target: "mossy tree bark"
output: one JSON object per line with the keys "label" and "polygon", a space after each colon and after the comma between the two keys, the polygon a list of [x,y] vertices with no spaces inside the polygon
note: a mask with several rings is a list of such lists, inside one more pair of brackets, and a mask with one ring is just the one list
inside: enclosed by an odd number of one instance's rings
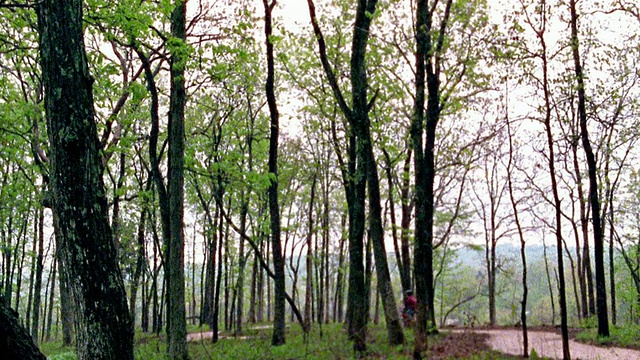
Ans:
{"label": "mossy tree bark", "polygon": [[92,88],[93,80],[90,76],[83,41],[82,0],[46,1],[36,3],[44,96],[50,146],[51,176],[50,187],[56,234],[57,245],[73,296],[77,312],[76,323],[76,345],[79,359],[133,359],[133,329],[128,309],[122,276],[118,265],[109,224],[105,189],[102,177],[104,169],[100,155],[101,148],[96,127]]}

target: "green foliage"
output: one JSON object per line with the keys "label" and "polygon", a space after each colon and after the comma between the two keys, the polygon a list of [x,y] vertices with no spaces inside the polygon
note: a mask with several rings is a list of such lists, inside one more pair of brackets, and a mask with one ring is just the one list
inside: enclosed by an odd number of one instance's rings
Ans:
{"label": "green foliage", "polygon": [[68,347],[63,345],[61,341],[56,341],[54,342],[47,342],[40,344],[40,349],[43,354],[49,359],[54,360],[73,360],[77,359],[74,347]]}
{"label": "green foliage", "polygon": [[[241,338],[236,338],[224,332],[218,342],[214,344],[209,339],[189,343],[189,354],[192,359],[307,359],[311,360],[332,359],[354,359],[352,344],[348,339],[343,324],[332,324],[322,325],[322,338],[317,324],[313,325],[310,334],[305,338],[298,324],[289,324],[286,344],[276,347],[270,346],[270,324],[247,329],[245,336]],[[369,331],[370,336],[366,358],[379,359],[412,359],[413,332],[407,332],[407,344],[393,347],[388,345],[386,337],[384,324],[370,324]],[[152,334],[144,334],[136,333],[135,359],[146,360],[165,360],[166,341]],[[42,347],[43,352],[51,359],[69,360],[77,359],[71,349],[62,347],[60,343],[44,343]],[[480,352],[470,355],[467,359],[472,360],[479,359],[516,359],[517,357],[504,355],[493,351],[487,352]],[[429,337],[429,343],[432,348],[437,348],[445,335],[440,334]],[[196,333],[207,330],[201,328],[195,328],[191,327],[189,332]]]}
{"label": "green foliage", "polygon": [[75,352],[64,352],[66,353],[62,353],[50,356],[50,357],[47,358],[50,360],[76,360],[77,358],[77,356]]}
{"label": "green foliage", "polygon": [[534,360],[537,359],[539,359],[539,356],[538,356],[536,351],[533,347],[530,352],[530,358]]}

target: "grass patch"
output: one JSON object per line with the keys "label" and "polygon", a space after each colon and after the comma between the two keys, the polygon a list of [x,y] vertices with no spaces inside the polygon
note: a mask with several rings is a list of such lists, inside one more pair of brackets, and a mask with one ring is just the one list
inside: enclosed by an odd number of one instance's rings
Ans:
{"label": "grass patch", "polygon": [[39,347],[41,351],[48,359],[55,360],[75,360],[77,357],[75,351],[75,347],[69,347],[63,345],[62,341],[55,341],[51,342],[40,343]]}
{"label": "grass patch", "polygon": [[640,338],[637,336],[640,331],[640,326],[636,325],[631,325],[623,327],[610,326],[610,337],[598,337],[597,328],[588,328],[576,334],[576,340],[585,343],[603,346],[613,346],[627,348],[640,349]]}

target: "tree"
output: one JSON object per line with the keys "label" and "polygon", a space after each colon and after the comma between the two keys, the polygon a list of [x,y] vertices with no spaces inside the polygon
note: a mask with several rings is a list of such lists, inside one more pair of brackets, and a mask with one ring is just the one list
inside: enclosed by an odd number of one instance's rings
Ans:
{"label": "tree", "polygon": [[526,248],[526,242],[523,229],[520,219],[518,207],[518,200],[516,200],[514,193],[514,170],[516,167],[515,161],[516,149],[514,145],[512,127],[507,108],[506,110],[507,116],[506,122],[509,147],[507,167],[507,182],[510,202],[513,210],[514,220],[517,230],[520,243],[520,254],[522,265],[522,294],[520,318],[522,327],[523,341],[523,357],[527,358],[529,354],[528,329],[527,324],[527,316],[528,286]]}
{"label": "tree", "polygon": [[587,161],[589,184],[589,203],[591,207],[594,241],[595,274],[596,284],[596,295],[598,326],[598,335],[602,337],[609,337],[608,312],[606,294],[604,257],[604,242],[600,209],[600,200],[598,192],[598,184],[596,160],[592,149],[588,131],[584,75],[580,56],[576,4],[576,0],[570,0],[569,4],[571,17],[570,23],[571,29],[571,46],[574,63],[574,67],[576,78],[578,97],[578,109],[580,121],[580,135]]}
{"label": "tree", "polygon": [[107,206],[105,188],[102,178],[103,168],[93,106],[92,78],[89,73],[83,42],[82,0],[66,0],[61,2],[43,1],[36,4],[45,106],[51,150],[50,156],[51,168],[50,197],[56,225],[56,241],[74,298],[77,311],[76,324],[76,340],[79,359],[133,359],[133,330],[126,300],[126,296],[107,217]]}
{"label": "tree", "polygon": [[272,340],[272,345],[276,346],[285,344],[285,277],[284,268],[285,264],[280,235],[281,231],[280,224],[280,211],[278,203],[278,152],[279,118],[274,85],[275,81],[274,58],[274,48],[272,34],[272,13],[277,1],[263,0],[265,15],[265,33],[267,57],[267,78],[265,87],[270,116],[269,159],[268,163],[270,184],[268,191],[268,195],[272,249],[275,278],[274,298],[274,326]]}
{"label": "tree", "polygon": [[503,229],[504,225],[512,218],[512,213],[503,214],[500,211],[503,206],[503,199],[506,195],[507,189],[507,184],[500,173],[502,169],[499,168],[500,159],[505,156],[504,151],[501,146],[505,140],[503,134],[497,134],[495,141],[487,143],[492,148],[486,156],[483,161],[484,174],[482,180],[482,185],[474,187],[473,191],[481,206],[476,210],[482,220],[484,226],[485,248],[485,258],[488,281],[489,313],[489,323],[492,327],[496,325],[496,279],[499,268],[498,257],[496,252],[499,240],[511,234],[510,229]]}
{"label": "tree", "polygon": [[171,59],[171,83],[168,127],[169,154],[168,163],[168,179],[169,231],[170,235],[166,247],[166,257],[165,270],[167,274],[167,326],[168,356],[173,359],[189,359],[186,343],[186,332],[184,256],[184,169],[185,127],[184,123],[186,98],[185,81],[185,70],[188,54],[188,48],[186,42],[186,0],[177,0],[171,15],[171,25],[172,41],[170,41]]}
{"label": "tree", "polygon": [[565,279],[563,257],[563,241],[562,237],[561,204],[558,186],[555,160],[555,149],[551,123],[552,117],[551,90],[549,79],[548,51],[545,37],[547,29],[547,15],[548,9],[545,1],[543,0],[540,5],[540,10],[541,22],[538,29],[535,30],[541,47],[539,57],[542,62],[543,77],[542,82],[544,101],[543,107],[544,115],[544,124],[547,143],[548,155],[548,166],[553,198],[553,204],[555,212],[555,230],[557,253],[557,258],[559,289],[559,300],[561,315],[561,329],[563,344],[563,359],[570,359],[570,353],[568,339],[567,312]]}
{"label": "tree", "polygon": [[[413,113],[411,125],[411,144],[414,154],[414,169],[416,202],[415,213],[415,242],[414,275],[416,287],[417,306],[416,337],[414,348],[414,359],[422,359],[421,353],[426,349],[426,334],[429,327],[428,321],[434,322],[433,307],[434,290],[433,279],[433,224],[434,206],[433,191],[435,175],[434,152],[436,130],[442,108],[440,90],[440,60],[443,48],[445,32],[449,17],[452,1],[448,0],[445,4],[445,9],[438,35],[433,39],[434,34],[432,26],[433,13],[429,8],[428,0],[421,0],[416,2],[415,33],[416,48],[415,55],[415,93]],[[426,136],[426,143],[422,140]]]}
{"label": "tree", "polygon": [[353,29],[350,60],[351,106],[347,104],[327,56],[326,44],[317,20],[313,1],[308,1],[309,10],[314,31],[317,39],[320,59],[324,71],[338,106],[348,123],[349,144],[348,149],[348,168],[343,170],[343,179],[349,213],[349,249],[350,261],[348,307],[349,332],[354,341],[354,348],[358,353],[366,350],[366,330],[368,302],[367,291],[364,280],[363,256],[364,250],[363,244],[365,223],[365,193],[368,189],[369,211],[369,232],[374,252],[378,283],[378,287],[384,307],[389,342],[394,345],[404,343],[404,337],[396,308],[396,304],[391,284],[384,244],[379,176],[377,171],[369,113],[374,105],[377,94],[368,99],[367,91],[369,86],[366,62],[367,47],[372,20],[376,11],[377,0],[363,0],[358,2]]}

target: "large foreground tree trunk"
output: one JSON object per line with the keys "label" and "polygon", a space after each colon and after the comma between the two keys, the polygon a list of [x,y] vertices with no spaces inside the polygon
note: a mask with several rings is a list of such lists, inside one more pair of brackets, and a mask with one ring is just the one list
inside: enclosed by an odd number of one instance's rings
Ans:
{"label": "large foreground tree trunk", "polygon": [[133,328],[128,309],[123,281],[118,265],[108,220],[106,195],[102,177],[103,168],[93,106],[92,79],[89,72],[83,41],[82,0],[66,0],[56,1],[46,0],[37,3],[38,29],[46,114],[49,131],[51,171],[50,187],[56,234],[57,245],[76,305],[76,345],[79,359],[133,359]]}
{"label": "large foreground tree trunk", "polygon": [[167,353],[171,359],[188,359],[188,353],[186,342],[185,286],[184,263],[184,233],[183,229],[184,207],[184,144],[185,140],[184,125],[186,94],[185,86],[186,46],[186,2],[182,0],[177,0],[171,16],[171,31],[173,36],[180,41],[179,48],[174,50],[171,57],[171,91],[169,109],[169,142],[168,185],[169,207],[169,228],[170,236],[166,245],[167,297],[167,334],[168,346]]}
{"label": "large foreground tree trunk", "polygon": [[8,306],[1,294],[0,297],[0,353],[5,360],[42,360],[47,359],[39,350],[33,341],[27,330],[21,326],[16,312]]}

